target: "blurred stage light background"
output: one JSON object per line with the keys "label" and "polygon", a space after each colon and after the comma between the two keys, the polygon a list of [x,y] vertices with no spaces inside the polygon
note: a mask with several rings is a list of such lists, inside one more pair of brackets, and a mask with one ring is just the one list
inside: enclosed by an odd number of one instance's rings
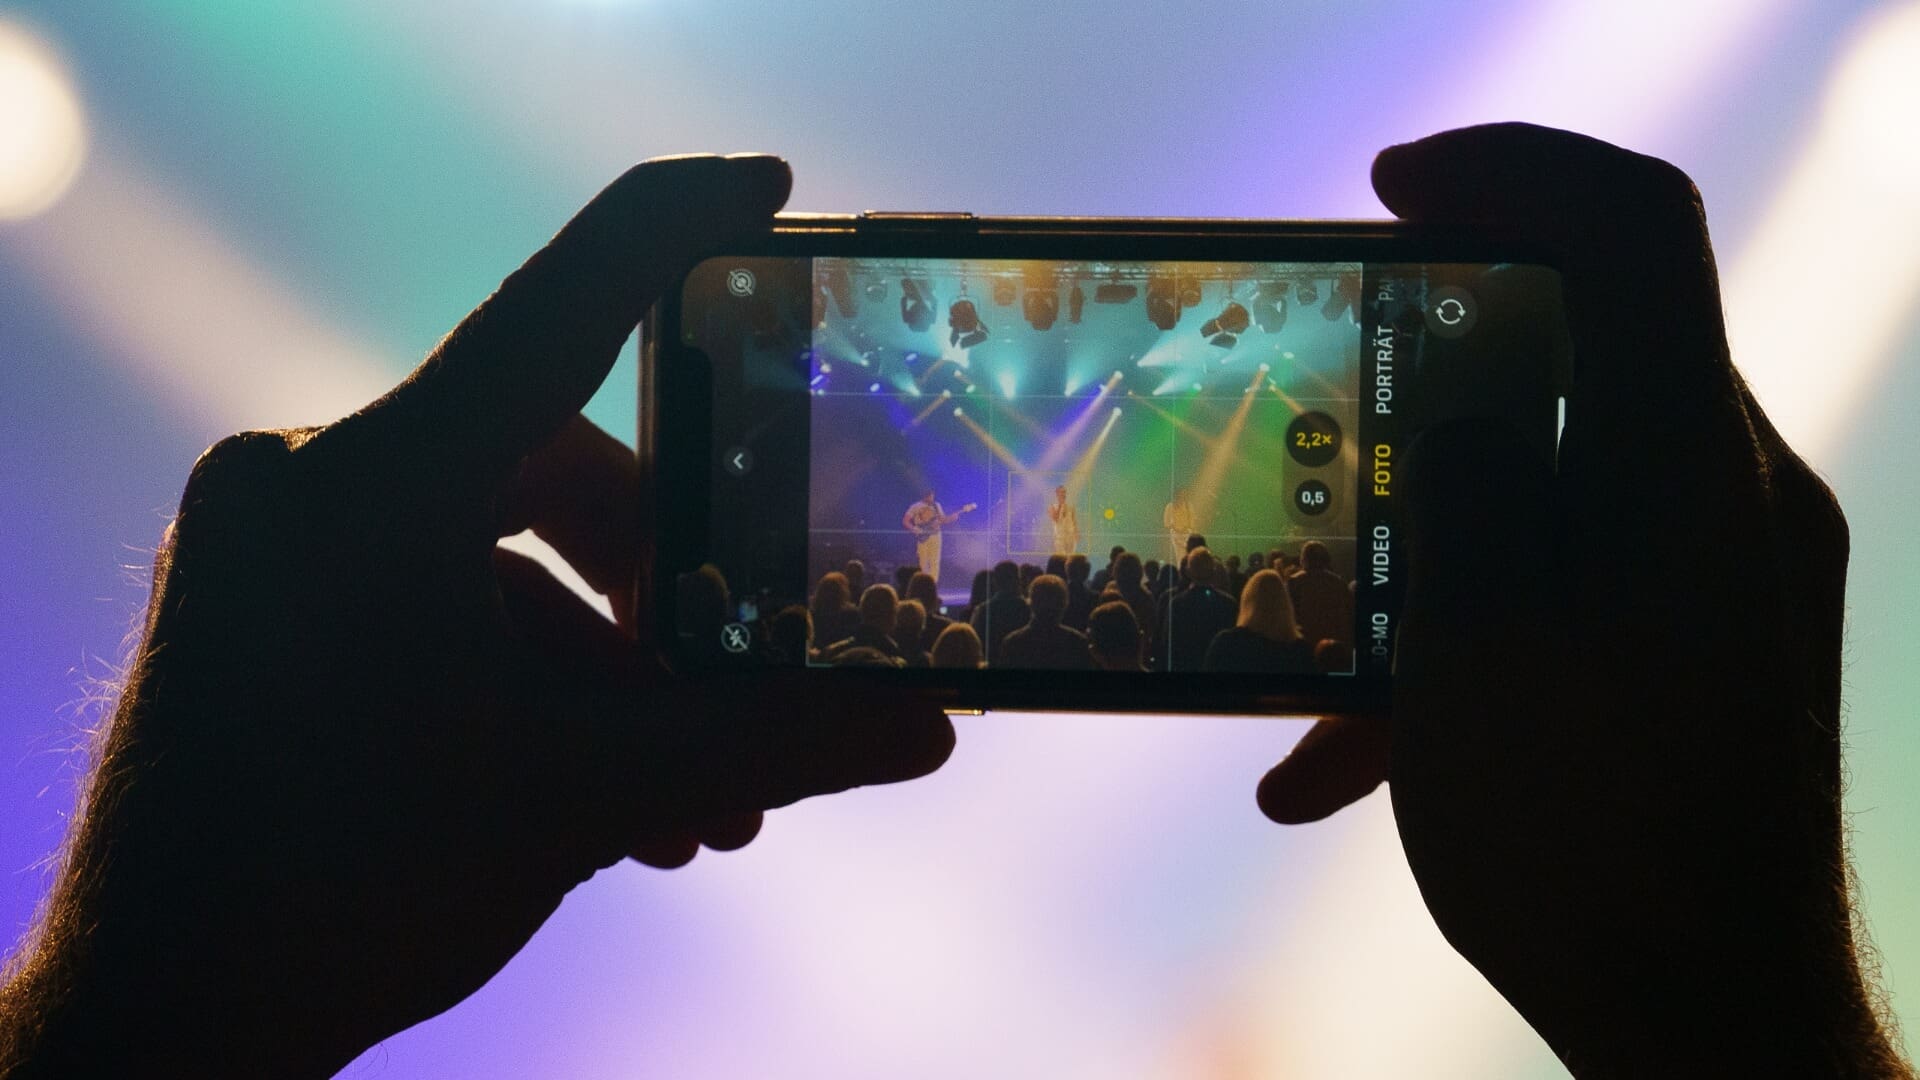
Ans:
{"label": "blurred stage light background", "polygon": [[[327,421],[387,386],[597,188],[638,157],[691,150],[772,149],[794,162],[799,210],[960,209],[994,213],[1380,216],[1366,173],[1376,148],[1458,123],[1520,118],[1574,128],[1674,160],[1704,189],[1721,259],[1736,357],[1779,426],[1835,485],[1854,526],[1847,683],[1851,823],[1864,905],[1897,1011],[1920,1028],[1920,734],[1911,723],[1920,640],[1911,540],[1920,530],[1910,417],[1920,402],[1920,4],[1828,0],[1424,3],[933,5],[561,0],[118,3],[66,0],[0,6],[0,919],[9,943],[29,920],[73,798],[70,748],[140,606],[144,565],[197,451],[232,429]],[[1562,1074],[1546,1049],[1434,932],[1400,858],[1384,794],[1309,829],[1272,828],[1252,806],[1253,782],[1304,730],[1301,722],[1000,715],[964,720],[954,761],[933,778],[777,812],[756,845],[666,874],[626,864],[582,887],[520,958],[469,1002],[367,1053],[348,1076],[1027,1076],[1548,1077]],[[630,438],[635,374],[630,348],[590,415]]]}

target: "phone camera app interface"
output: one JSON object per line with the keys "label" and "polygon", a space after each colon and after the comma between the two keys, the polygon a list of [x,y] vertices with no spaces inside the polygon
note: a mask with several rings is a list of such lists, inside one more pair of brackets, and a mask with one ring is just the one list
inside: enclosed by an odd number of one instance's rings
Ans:
{"label": "phone camera app interface", "polygon": [[1385,673],[1398,597],[1395,452],[1433,352],[1469,353],[1488,267],[1370,267],[1363,264],[837,258],[712,261],[694,272],[682,301],[683,343],[701,349],[714,368],[714,444],[722,450],[708,531],[711,562],[681,576],[679,624],[689,652],[716,662],[1061,671],[1218,672],[1335,676]]}

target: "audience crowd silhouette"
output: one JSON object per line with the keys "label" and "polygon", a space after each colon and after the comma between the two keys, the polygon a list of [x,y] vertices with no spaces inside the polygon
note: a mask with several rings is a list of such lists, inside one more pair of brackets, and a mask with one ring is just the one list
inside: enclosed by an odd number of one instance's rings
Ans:
{"label": "audience crowd silhouette", "polygon": [[698,662],[744,664],[1202,672],[1281,674],[1341,673],[1352,670],[1354,583],[1333,569],[1331,554],[1320,541],[1307,541],[1296,555],[1276,549],[1220,558],[1195,534],[1179,564],[1163,565],[1117,545],[1097,572],[1085,554],[1054,554],[1042,565],[1005,560],[975,574],[966,604],[943,604],[933,577],[908,565],[895,568],[891,583],[871,583],[865,563],[856,558],[819,577],[806,604],[790,604],[758,620],[745,653],[729,653],[722,643],[732,605],[725,577],[711,564],[679,578],[678,624],[685,656]]}

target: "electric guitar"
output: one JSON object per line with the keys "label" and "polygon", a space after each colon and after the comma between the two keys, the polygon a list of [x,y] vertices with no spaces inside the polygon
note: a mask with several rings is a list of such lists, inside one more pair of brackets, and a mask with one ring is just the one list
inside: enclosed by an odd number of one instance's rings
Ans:
{"label": "electric guitar", "polygon": [[[910,518],[909,529],[918,541],[936,535],[944,526],[943,517],[931,507],[927,507],[922,504],[917,504]],[[956,518],[977,508],[977,504],[970,502],[955,510],[950,516]]]}

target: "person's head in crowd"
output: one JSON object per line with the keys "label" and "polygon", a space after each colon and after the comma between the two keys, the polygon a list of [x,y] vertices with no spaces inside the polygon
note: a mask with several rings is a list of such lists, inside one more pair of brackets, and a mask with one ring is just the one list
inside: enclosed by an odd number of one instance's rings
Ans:
{"label": "person's head in crowd", "polygon": [[1261,569],[1249,577],[1242,592],[1236,625],[1253,630],[1274,641],[1288,643],[1300,640],[1300,631],[1289,591],[1279,573],[1270,569]]}
{"label": "person's head in crowd", "polygon": [[1130,606],[1119,600],[1101,602],[1089,615],[1087,630],[1090,654],[1097,667],[1104,670],[1141,671],[1142,638],[1137,620]]}
{"label": "person's head in crowd", "polygon": [[1230,576],[1238,574],[1241,568],[1241,564],[1240,557],[1236,554],[1229,554],[1225,560],[1225,571]]}
{"label": "person's head in crowd", "polygon": [[926,625],[927,611],[919,600],[908,599],[898,603],[892,633],[893,638],[904,650],[917,651]]}
{"label": "person's head in crowd", "polygon": [[848,583],[851,595],[858,596],[863,593],[866,583],[866,566],[859,558],[850,558],[844,564],[843,571]]}
{"label": "person's head in crowd", "polygon": [[1112,579],[1125,590],[1136,590],[1140,587],[1144,571],[1139,555],[1131,552],[1123,552],[1115,561]]}
{"label": "person's head in crowd", "polygon": [[1285,557],[1283,551],[1277,547],[1267,551],[1266,566],[1277,571],[1284,571],[1285,563]]}
{"label": "person's head in crowd", "polygon": [[1112,567],[1126,550],[1123,545],[1115,545],[1110,548],[1108,566]]}
{"label": "person's head in crowd", "polygon": [[1157,586],[1162,568],[1160,561],[1149,557],[1143,564],[1143,587],[1151,589]]}
{"label": "person's head in crowd", "polygon": [[1188,536],[1185,542],[1185,550],[1190,553],[1197,548],[1208,546],[1206,539],[1203,534],[1194,533]]}
{"label": "person's head in crowd", "polygon": [[1023,595],[1032,581],[1040,575],[1042,569],[1035,564],[1028,563],[1019,565],[1019,579],[1021,591]]}
{"label": "person's head in crowd", "polygon": [[1316,671],[1324,674],[1349,672],[1353,671],[1354,652],[1350,644],[1329,638],[1320,641],[1314,649],[1314,660]]}
{"label": "person's head in crowd", "polygon": [[1300,560],[1306,571],[1318,572],[1330,570],[1331,560],[1330,554],[1324,544],[1316,540],[1309,540],[1302,546]]}
{"label": "person's head in crowd", "polygon": [[876,584],[867,588],[862,594],[859,607],[861,623],[869,628],[891,635],[896,618],[898,599],[892,587],[884,584]]}
{"label": "person's head in crowd", "polygon": [[842,650],[832,659],[832,667],[857,667],[896,668],[902,666],[899,658],[891,656],[877,648],[869,646],[857,646]]}
{"label": "person's head in crowd", "polygon": [[1047,574],[1036,578],[1029,587],[1029,601],[1031,605],[1033,622],[1044,627],[1057,626],[1066,611],[1068,594],[1065,582],[1058,576]]}
{"label": "person's head in crowd", "polygon": [[816,587],[811,608],[816,623],[832,615],[851,602],[851,589],[847,578],[842,572],[834,571],[823,575]]}
{"label": "person's head in crowd", "polygon": [[894,587],[897,594],[904,597],[907,593],[908,587],[912,578],[918,570],[915,566],[909,564],[896,567],[894,574]]}
{"label": "person's head in crowd", "polygon": [[1065,577],[1066,556],[1060,553],[1056,553],[1049,556],[1044,571],[1047,574],[1063,578]]}
{"label": "person's head in crowd", "polygon": [[932,667],[950,669],[976,669],[981,667],[983,662],[983,646],[978,635],[968,623],[956,622],[948,626],[937,638],[931,651],[930,662]]}
{"label": "person's head in crowd", "polygon": [[1196,586],[1218,587],[1219,580],[1219,563],[1206,547],[1202,546],[1190,550],[1185,561],[1187,578]]}
{"label": "person's head in crowd", "polygon": [[803,665],[807,662],[813,643],[813,621],[807,607],[795,604],[781,609],[770,621],[768,634],[770,646],[777,655],[777,662],[786,665]]}
{"label": "person's head in crowd", "polygon": [[717,567],[708,562],[692,572],[679,575],[676,580],[676,608],[678,628],[682,633],[702,634],[725,625],[729,618],[729,596],[725,579]]}
{"label": "person's head in crowd", "polygon": [[1249,554],[1246,564],[1249,574],[1256,572],[1265,567],[1265,553],[1256,551]]}
{"label": "person's head in crowd", "polygon": [[1088,581],[1091,571],[1090,561],[1086,555],[1076,553],[1065,559],[1065,578],[1071,583],[1078,583],[1083,585]]}
{"label": "person's head in crowd", "polygon": [[1180,583],[1180,570],[1171,562],[1160,567],[1155,582],[1155,592],[1163,597],[1178,590]]}
{"label": "person's head in crowd", "polygon": [[991,591],[991,584],[990,571],[984,569],[976,572],[972,581],[970,596],[970,603],[974,608],[988,601]]}
{"label": "person's head in crowd", "polygon": [[991,591],[993,595],[1009,595],[1018,596],[1021,592],[1020,567],[1010,560],[1003,560],[995,565],[992,570]]}
{"label": "person's head in crowd", "polygon": [[932,576],[924,572],[915,572],[907,583],[905,592],[908,597],[919,602],[927,615],[935,615],[939,613],[941,605],[937,589],[937,584]]}

